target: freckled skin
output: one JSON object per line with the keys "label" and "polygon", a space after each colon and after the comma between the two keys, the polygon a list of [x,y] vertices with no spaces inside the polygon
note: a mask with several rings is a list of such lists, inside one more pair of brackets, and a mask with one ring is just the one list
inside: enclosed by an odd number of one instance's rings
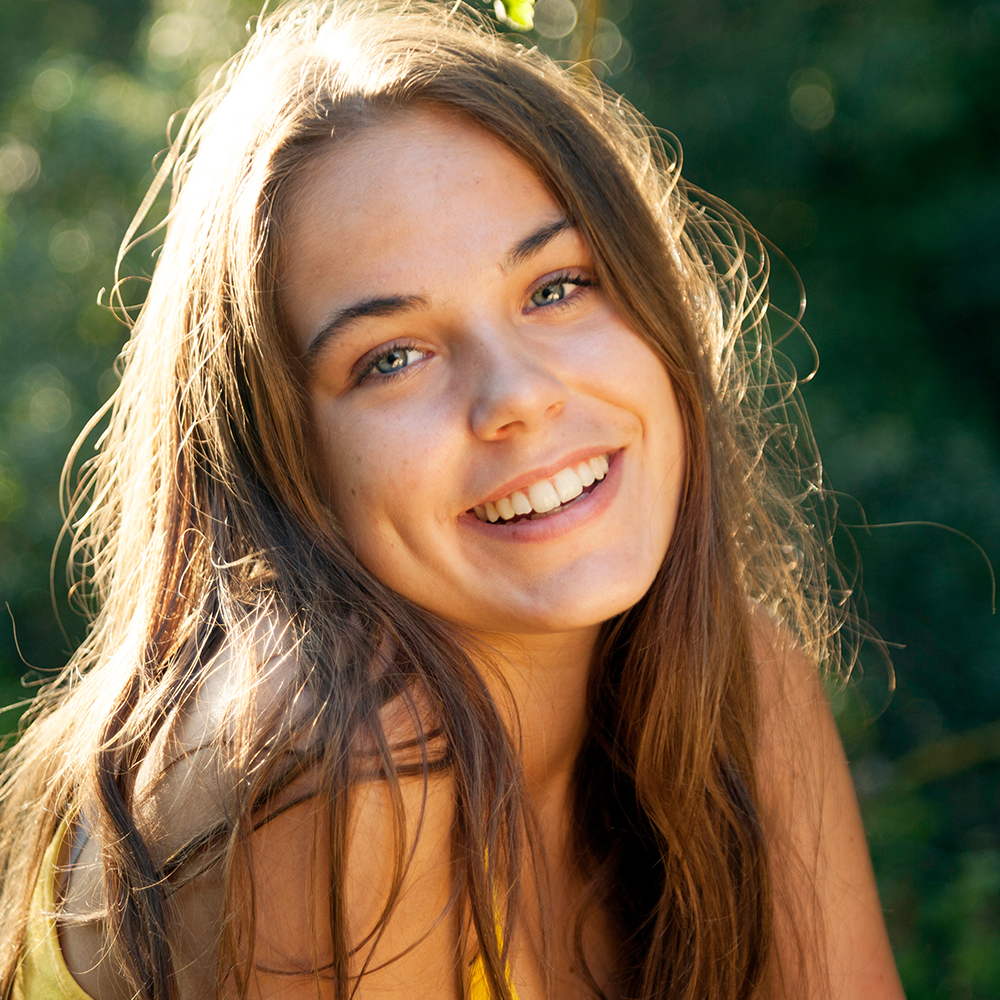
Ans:
{"label": "freckled skin", "polygon": [[[567,283],[564,302],[539,306],[532,296],[548,277],[593,275],[587,246],[575,228],[566,228],[528,258],[510,266],[505,256],[520,240],[563,216],[558,203],[527,165],[496,139],[470,124],[429,111],[408,111],[373,129],[334,145],[310,166],[293,194],[283,275],[283,304],[303,352],[332,316],[363,299],[420,295],[423,304],[399,314],[358,318],[324,343],[308,386],[320,455],[334,508],[348,541],[364,565],[387,585],[432,611],[480,631],[520,635],[587,630],[633,604],[647,590],[664,557],[674,526],[684,472],[682,423],[670,380],[654,352],[620,318],[600,289]],[[589,457],[614,453],[612,475],[593,494],[590,515],[571,507],[546,522],[548,534],[513,543],[503,529],[477,524],[469,511],[505,485],[543,467],[552,475],[567,456]],[[357,384],[358,363],[395,346],[408,362],[399,376],[371,372]]]}

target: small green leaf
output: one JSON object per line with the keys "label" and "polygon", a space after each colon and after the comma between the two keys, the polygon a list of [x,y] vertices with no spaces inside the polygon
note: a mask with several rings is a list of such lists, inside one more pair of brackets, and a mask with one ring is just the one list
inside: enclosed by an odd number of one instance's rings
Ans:
{"label": "small green leaf", "polygon": [[533,9],[535,0],[495,0],[494,6],[497,18],[513,27],[529,31],[533,26]]}

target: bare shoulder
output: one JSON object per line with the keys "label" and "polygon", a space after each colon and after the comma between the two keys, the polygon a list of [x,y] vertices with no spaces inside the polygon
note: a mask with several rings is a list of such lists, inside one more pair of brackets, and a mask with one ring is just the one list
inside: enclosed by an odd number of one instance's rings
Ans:
{"label": "bare shoulder", "polygon": [[[385,779],[360,782],[352,790],[349,828],[341,856],[334,856],[336,838],[331,838],[329,802],[324,795],[307,795],[258,829],[251,845],[249,859],[254,874],[252,995],[290,1000],[334,997],[335,941],[341,928],[348,958],[347,974],[359,1000],[419,996],[428,1000],[458,1000],[461,994],[458,915],[452,899],[451,831],[454,823],[453,786],[448,776],[431,777],[426,783],[419,777],[402,779],[397,799]],[[342,887],[343,928],[333,927],[329,891],[339,882]]]}
{"label": "bare shoulder", "polygon": [[[306,769],[255,806],[237,922],[252,932],[237,942],[236,961],[248,963],[252,996],[280,995],[285,1000],[334,994],[331,973],[337,962],[336,940],[344,941],[358,1000],[415,995],[446,1000],[460,996],[457,915],[452,899],[451,833],[454,823],[453,784],[448,772],[401,776],[396,792],[376,767],[366,774],[365,759],[375,759],[363,733],[355,741],[361,775],[346,793],[347,827],[343,837],[331,822],[345,793],[324,787],[319,766]],[[196,689],[148,753],[136,787],[143,805],[142,826],[161,863],[247,805],[233,801],[237,775],[257,766],[245,758],[234,771],[234,753],[262,754],[273,771],[310,754],[317,697],[302,678],[294,645],[280,626],[267,620],[241,647],[227,642],[205,666]],[[217,962],[200,959],[208,940],[217,953],[220,927],[228,917],[220,864],[187,884],[171,903],[178,968],[211,968],[211,984],[193,977],[184,996],[208,996],[220,977]],[[391,747],[407,748],[393,754],[397,765],[420,765],[423,745],[433,758],[437,750],[426,742],[431,710],[417,695],[404,705],[400,698],[383,707],[380,722]],[[223,997],[235,988],[222,969]],[[338,891],[340,908],[331,908],[331,890]],[[341,913],[342,925],[334,927],[334,912]]]}
{"label": "bare shoulder", "polygon": [[837,998],[841,1000],[900,1000],[903,994],[885,928],[858,806],[846,758],[817,666],[808,659],[789,634],[764,611],[754,612],[754,649],[759,668],[760,740],[758,764],[762,819],[768,839],[774,876],[776,952],[774,987],[777,997]]}
{"label": "bare shoulder", "polygon": [[[133,794],[133,819],[156,867],[165,873],[168,934],[180,998],[214,996],[217,973],[217,955],[223,908],[223,867],[206,848],[233,814],[234,798],[232,750],[241,739],[237,727],[258,724],[270,731],[279,731],[304,712],[305,692],[297,685],[294,652],[281,629],[261,620],[242,648],[226,640],[199,665],[186,696],[175,706],[147,748],[137,772]],[[134,991],[109,956],[104,891],[104,850],[100,835],[85,806],[72,828],[60,861],[60,904],[64,917],[59,939],[68,969],[86,993],[101,1000],[132,997]]]}
{"label": "bare shoulder", "polygon": [[[462,995],[459,918],[452,894],[453,783],[448,770],[401,776],[395,792],[378,768],[364,769],[372,748],[360,739],[361,776],[348,791],[346,837],[332,829],[333,792],[323,786],[318,767],[304,769],[252,808],[253,832],[240,859],[249,882],[241,883],[236,923],[251,932],[238,938],[235,957],[250,974],[250,996],[288,999],[333,996],[334,937],[346,938],[348,966],[359,1000],[418,995],[427,1000],[455,1000]],[[233,915],[224,880],[226,864],[197,846],[226,825],[245,803],[236,801],[234,782],[256,766],[245,753],[307,755],[315,702],[300,676],[294,647],[278,627],[262,622],[251,642],[239,646],[227,641],[201,665],[196,681],[153,740],[140,766],[135,785],[136,822],[156,866],[167,872],[167,929],[180,1000],[238,994],[232,978],[218,965],[223,932]],[[81,987],[98,1000],[126,1000],[134,994],[108,953],[103,886],[103,848],[96,831],[87,828],[85,814],[70,838],[82,847],[71,863],[71,848],[64,852],[61,903],[66,917],[59,936],[68,968]],[[420,765],[424,748],[440,757],[440,749],[427,741],[420,698],[385,705],[380,721],[391,746],[405,749],[394,756],[400,765]],[[345,925],[333,930],[330,888],[339,890]]]}

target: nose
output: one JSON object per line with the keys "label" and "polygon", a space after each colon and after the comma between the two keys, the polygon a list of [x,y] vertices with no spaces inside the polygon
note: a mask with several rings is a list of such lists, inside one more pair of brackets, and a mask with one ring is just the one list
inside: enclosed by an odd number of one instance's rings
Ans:
{"label": "nose", "polygon": [[479,345],[470,418],[473,433],[482,440],[501,440],[518,433],[537,431],[564,408],[568,395],[566,386],[545,361],[525,345],[517,343],[517,336],[513,335],[510,339],[494,337]]}

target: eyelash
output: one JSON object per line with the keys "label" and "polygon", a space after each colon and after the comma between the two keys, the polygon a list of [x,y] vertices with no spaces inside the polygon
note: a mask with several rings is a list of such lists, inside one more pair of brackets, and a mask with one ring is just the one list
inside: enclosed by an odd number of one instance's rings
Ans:
{"label": "eyelash", "polygon": [[[562,284],[570,284],[580,288],[592,288],[597,286],[597,282],[593,279],[574,271],[566,271],[545,278],[529,292],[528,297],[529,305],[533,296],[546,287]],[[575,295],[571,294],[555,302],[541,305],[534,305],[530,311],[541,308],[551,309],[569,306]]]}
{"label": "eyelash", "polygon": [[[378,361],[387,355],[396,352],[417,351],[423,353],[427,353],[411,342],[405,341],[400,341],[388,344],[380,348],[361,362],[353,378],[354,385],[359,386],[371,376]],[[391,372],[378,374],[378,381],[387,381],[407,374],[414,365],[410,364]]]}

